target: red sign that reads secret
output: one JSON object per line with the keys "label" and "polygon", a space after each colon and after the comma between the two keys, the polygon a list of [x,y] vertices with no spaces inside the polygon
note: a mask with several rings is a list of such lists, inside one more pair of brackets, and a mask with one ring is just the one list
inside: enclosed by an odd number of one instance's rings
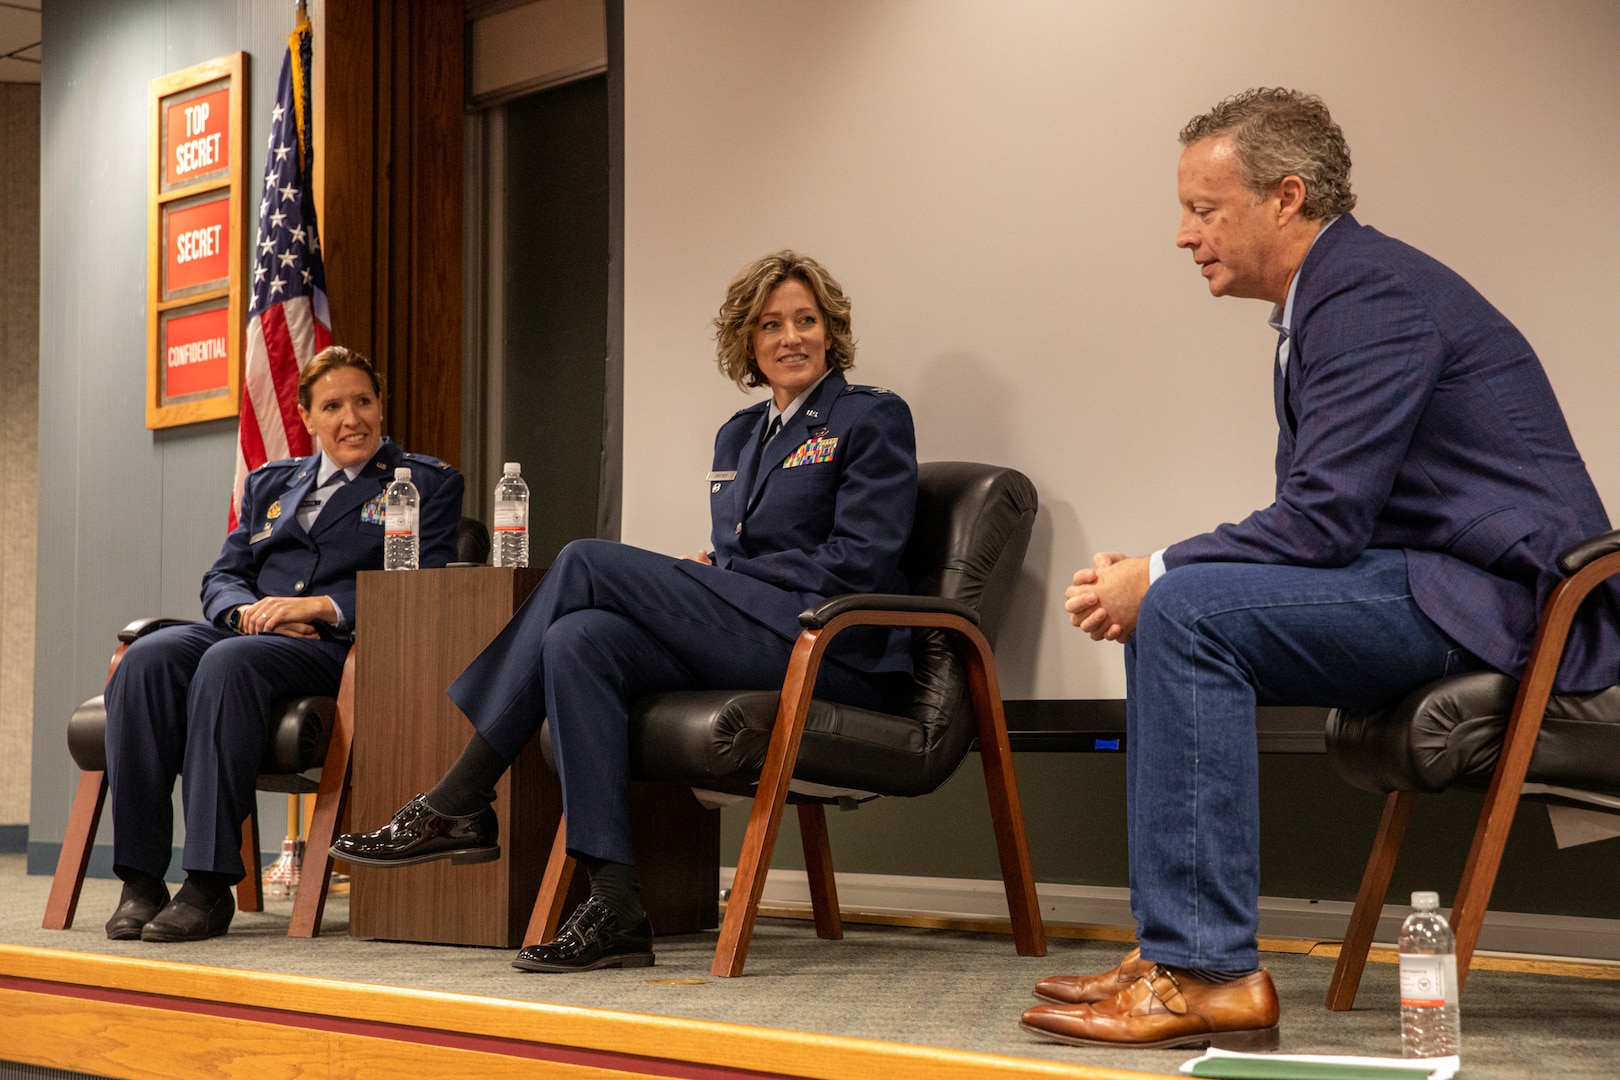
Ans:
{"label": "red sign that reads secret", "polygon": [[230,273],[229,253],[230,243],[230,201],[228,191],[220,198],[168,212],[165,218],[165,265],[164,288],[166,294],[208,283],[226,284]]}
{"label": "red sign that reads secret", "polygon": [[195,393],[221,390],[228,386],[228,364],[229,310],[223,306],[197,313],[171,317],[166,320],[163,346],[166,397],[175,398]]}
{"label": "red sign that reads secret", "polygon": [[229,168],[229,149],[230,91],[228,87],[214,92],[174,103],[164,103],[166,142],[164,161],[165,187],[194,181],[211,174],[221,173]]}

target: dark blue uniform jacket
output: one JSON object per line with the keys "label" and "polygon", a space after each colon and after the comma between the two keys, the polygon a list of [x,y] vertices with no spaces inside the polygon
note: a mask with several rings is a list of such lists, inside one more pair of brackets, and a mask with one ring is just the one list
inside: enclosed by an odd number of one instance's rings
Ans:
{"label": "dark blue uniform jacket", "polygon": [[[859,592],[908,592],[899,561],[910,536],[917,499],[915,437],[910,409],[899,396],[881,388],[848,384],[840,374],[829,374],[774,439],[756,468],[754,458],[769,406],[763,401],[737,412],[718,432],[709,482],[714,568],[686,560],[677,565],[740,610],[792,641],[799,635],[798,614],[828,596]],[[905,630],[847,631],[835,640],[829,655],[854,668],[870,672],[910,672],[909,634]]]}
{"label": "dark blue uniform jacket", "polygon": [[[268,462],[247,476],[237,527],[227,536],[221,553],[202,579],[201,595],[205,618],[220,625],[231,608],[270,596],[329,596],[339,605],[351,631],[355,621],[355,576],[358,571],[381,569],[383,540],[382,497],[398,465],[409,467],[419,494],[420,566],[441,567],[455,559],[464,480],[450,465],[431,457],[405,453],[385,438],[359,477],[334,490],[307,533],[297,520],[297,507],[317,482],[321,455]],[[345,640],[322,642],[342,656],[348,648]]]}

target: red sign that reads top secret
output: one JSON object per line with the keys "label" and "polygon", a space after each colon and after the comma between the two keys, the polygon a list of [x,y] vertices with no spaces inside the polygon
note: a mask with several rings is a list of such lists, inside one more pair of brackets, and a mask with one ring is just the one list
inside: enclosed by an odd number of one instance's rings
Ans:
{"label": "red sign that reads top secret", "polygon": [[165,187],[191,182],[208,175],[223,172],[229,168],[229,149],[230,89],[226,88],[175,103],[164,103],[166,142],[164,160]]}
{"label": "red sign that reads top secret", "polygon": [[230,215],[230,200],[228,193],[220,198],[167,212],[165,216],[165,273],[163,285],[167,295],[195,286],[211,283],[223,284],[229,279]]}

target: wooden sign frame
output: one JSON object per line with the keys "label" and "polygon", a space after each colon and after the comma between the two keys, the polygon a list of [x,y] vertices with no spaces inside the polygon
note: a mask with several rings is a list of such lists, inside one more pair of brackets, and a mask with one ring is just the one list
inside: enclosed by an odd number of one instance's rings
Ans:
{"label": "wooden sign frame", "polygon": [[[244,353],[244,256],[249,240],[243,187],[245,144],[246,52],[238,52],[155,79],[149,83],[149,181],[146,427],[154,429],[235,416],[239,411]],[[169,327],[206,325],[208,337],[170,346]],[[169,392],[174,359],[188,367],[179,392]],[[227,312],[221,340],[218,316],[202,320],[223,308]]]}

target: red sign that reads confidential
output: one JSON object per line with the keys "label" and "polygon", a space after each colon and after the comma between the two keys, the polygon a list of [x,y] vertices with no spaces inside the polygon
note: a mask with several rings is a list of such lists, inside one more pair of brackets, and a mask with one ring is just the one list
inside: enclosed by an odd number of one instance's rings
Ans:
{"label": "red sign that reads confidential", "polygon": [[228,191],[220,198],[172,211],[166,214],[165,270],[164,283],[165,292],[171,294],[187,288],[210,283],[226,284],[229,278],[230,201]]}
{"label": "red sign that reads confidential", "polygon": [[229,169],[229,149],[230,89],[224,89],[174,103],[165,103],[166,151],[164,165],[165,186],[194,181]]}
{"label": "red sign that reads confidential", "polygon": [[230,323],[228,310],[224,306],[194,314],[172,317],[166,320],[163,353],[166,396],[176,398],[195,393],[225,389],[228,384],[228,336]]}

